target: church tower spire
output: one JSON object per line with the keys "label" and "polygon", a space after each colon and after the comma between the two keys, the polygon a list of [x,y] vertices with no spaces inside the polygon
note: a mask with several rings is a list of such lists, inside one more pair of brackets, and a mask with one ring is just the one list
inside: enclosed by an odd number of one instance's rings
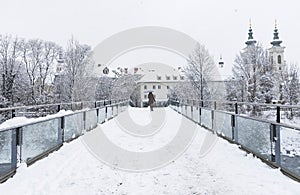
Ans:
{"label": "church tower spire", "polygon": [[253,35],[251,24],[251,18],[249,21],[249,25],[248,40],[244,43],[248,46],[253,45],[256,43],[256,40],[254,40]]}
{"label": "church tower spire", "polygon": [[272,43],[271,41],[272,46],[276,46],[280,47],[280,45],[282,42],[279,38],[279,36],[277,35],[279,35],[277,27],[277,22],[275,19],[275,24],[274,35]]}

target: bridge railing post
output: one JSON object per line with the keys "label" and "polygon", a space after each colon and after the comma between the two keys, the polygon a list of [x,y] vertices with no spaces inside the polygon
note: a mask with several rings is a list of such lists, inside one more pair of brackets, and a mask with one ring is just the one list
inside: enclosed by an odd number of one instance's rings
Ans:
{"label": "bridge railing post", "polygon": [[18,129],[10,130],[12,131],[11,144],[11,167],[12,169],[16,169],[17,168],[18,154],[17,156],[18,152],[18,148],[17,146],[19,142],[18,137],[19,139],[19,132],[20,134],[19,129],[21,128],[16,128]]}
{"label": "bridge railing post", "polygon": [[193,113],[193,105],[194,104],[190,105],[191,109],[191,119],[194,120]]}
{"label": "bridge railing post", "polygon": [[105,105],[105,119],[108,119],[108,107],[109,106]]}
{"label": "bridge railing post", "polygon": [[281,143],[280,134],[280,106],[277,106],[276,109],[276,124],[271,124],[270,128],[271,148],[272,146],[271,151],[272,151],[271,156],[271,160],[276,163],[276,164],[280,166],[281,164],[281,156],[280,141]]}
{"label": "bridge railing post", "polygon": [[99,113],[100,107],[97,107],[96,109],[97,123],[101,122],[99,120]]}
{"label": "bridge railing post", "polygon": [[64,142],[64,129],[65,117],[63,116],[59,118],[58,133],[58,143],[61,144]]}
{"label": "bridge railing post", "polygon": [[233,135],[232,133],[233,137],[233,139],[237,144],[238,142],[238,119],[237,121],[238,117],[238,103],[236,103],[238,102],[234,103],[235,110],[235,114],[234,115],[232,124],[234,125],[233,128]]}
{"label": "bridge railing post", "polygon": [[211,114],[212,124],[212,129],[214,133],[216,133],[215,124],[216,123],[215,118],[216,103],[216,101],[213,101],[213,106],[211,110]]}
{"label": "bridge railing post", "polygon": [[10,118],[14,118],[16,115],[16,110],[14,109],[11,110],[11,115],[12,117]]}
{"label": "bridge railing post", "polygon": [[84,133],[86,130],[86,111],[84,111],[83,114],[83,121]]}
{"label": "bridge railing post", "polygon": [[280,136],[280,126],[278,125],[276,125],[276,137],[277,139],[275,141],[275,161],[280,167],[281,163],[281,154],[280,141],[281,143]]}
{"label": "bridge railing post", "polygon": [[202,110],[203,104],[201,100],[199,103],[199,123],[201,126],[202,119],[201,121]]}

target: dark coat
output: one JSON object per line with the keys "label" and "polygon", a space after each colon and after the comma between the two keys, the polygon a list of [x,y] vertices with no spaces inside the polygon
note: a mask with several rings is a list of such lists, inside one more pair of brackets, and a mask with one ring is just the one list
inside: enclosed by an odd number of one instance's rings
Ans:
{"label": "dark coat", "polygon": [[151,93],[149,93],[148,96],[148,102],[149,104],[153,104],[155,101],[154,95]]}

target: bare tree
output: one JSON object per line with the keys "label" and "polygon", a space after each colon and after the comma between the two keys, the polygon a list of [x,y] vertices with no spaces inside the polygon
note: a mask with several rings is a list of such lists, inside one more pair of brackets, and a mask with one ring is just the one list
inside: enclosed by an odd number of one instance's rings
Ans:
{"label": "bare tree", "polygon": [[193,87],[198,98],[199,99],[206,99],[209,94],[208,83],[211,79],[212,72],[214,71],[215,67],[213,59],[204,45],[197,43],[193,53],[191,53],[188,59],[188,64],[186,69],[185,70],[187,77],[191,83]]}
{"label": "bare tree", "polygon": [[0,70],[2,74],[1,82],[1,89],[2,95],[12,106],[14,103],[14,96],[13,89],[15,82],[16,78],[18,75],[19,70],[21,66],[20,51],[20,46],[23,40],[19,40],[17,37],[13,38],[11,36],[7,35],[5,36],[0,36]]}
{"label": "bare tree", "polygon": [[[39,67],[39,76],[41,80],[39,94],[42,99],[42,102],[45,102],[46,100],[45,98],[49,95],[47,91],[46,92],[46,87],[49,86],[50,83],[54,74],[54,66],[56,65],[56,61],[61,50],[61,47],[55,43],[53,42],[47,41],[43,43],[43,58],[42,62]],[[48,81],[48,85],[47,83]]]}
{"label": "bare tree", "polygon": [[42,82],[40,81],[38,73],[39,73],[39,69],[42,65],[41,66],[43,59],[43,41],[38,39],[33,39],[23,44],[22,50],[23,56],[22,54],[24,64],[26,68],[27,75],[29,80],[30,88],[30,96],[31,100],[30,103],[32,103],[36,104],[37,102],[37,91],[39,90],[36,88],[40,86],[36,86],[39,78],[39,82]]}
{"label": "bare tree", "polygon": [[67,95],[70,101],[77,101],[89,98],[95,99],[94,94],[96,85],[95,80],[91,76],[90,68],[92,63],[91,53],[92,55],[91,47],[87,45],[82,45],[76,40],[72,37],[69,41],[64,55],[65,71],[65,81],[68,86],[68,90]]}
{"label": "bare tree", "polygon": [[128,74],[125,74],[121,75],[115,79],[114,80],[111,93],[111,98],[114,99],[123,98],[127,98],[129,99],[135,92],[138,85],[137,84],[137,80],[139,80],[141,78],[137,75]]}
{"label": "bare tree", "polygon": [[95,94],[95,97],[97,101],[102,100],[106,100],[111,99],[111,94],[113,87],[115,78],[110,77],[106,76],[101,76],[103,77],[99,77],[97,83]]}

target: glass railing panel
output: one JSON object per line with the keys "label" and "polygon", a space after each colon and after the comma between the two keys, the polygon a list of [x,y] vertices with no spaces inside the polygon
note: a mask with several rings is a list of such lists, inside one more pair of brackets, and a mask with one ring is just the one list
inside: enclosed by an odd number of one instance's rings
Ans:
{"label": "glass railing panel", "polygon": [[96,127],[97,125],[97,111],[96,109],[92,109],[94,110],[86,111],[86,126],[85,124],[86,130],[90,130]]}
{"label": "glass railing panel", "polygon": [[105,111],[105,107],[104,107],[100,109],[99,108],[98,122],[99,123],[103,123],[105,120],[105,115],[106,115]]}
{"label": "glass railing panel", "polygon": [[215,111],[214,112],[214,130],[226,137],[232,139],[232,132],[231,119],[232,115],[226,113]]}
{"label": "glass railing panel", "polygon": [[113,106],[112,110],[113,108],[113,115],[114,117],[117,116],[118,112],[118,108],[115,104],[115,106]]}
{"label": "glass railing panel", "polygon": [[201,111],[201,125],[202,125],[210,129],[212,128],[212,121],[211,114],[211,110],[209,110],[202,108]]}
{"label": "glass railing panel", "polygon": [[57,134],[59,133],[61,122],[60,124],[61,119],[59,118],[55,118],[57,119],[54,119],[37,123],[24,126],[22,129],[22,145],[21,154],[22,160],[26,161],[41,154],[54,147],[62,143],[62,140],[58,139],[61,137]]}
{"label": "glass railing panel", "polygon": [[192,118],[192,114],[191,107],[192,106],[188,105],[186,107],[186,115],[188,118]]}
{"label": "glass railing panel", "polygon": [[261,155],[267,159],[271,160],[271,151],[270,130],[270,125],[269,123],[251,119],[246,118],[238,116],[237,118],[238,138],[238,142],[253,151]]}
{"label": "glass railing panel", "polygon": [[68,141],[69,140],[77,137],[81,135],[82,135],[84,129],[83,122],[83,113],[75,113],[77,114],[66,116],[65,115],[64,136],[64,141]]}
{"label": "glass railing panel", "polygon": [[199,119],[200,115],[199,114],[199,108],[197,106],[193,106],[193,120],[198,123],[200,122]]}
{"label": "glass railing panel", "polygon": [[0,176],[5,174],[9,172],[14,166],[12,163],[12,135],[14,130],[8,130],[6,131],[0,131]]}
{"label": "glass railing panel", "polygon": [[183,108],[182,110],[183,106],[181,103],[178,107],[178,112],[182,114],[182,113]]}
{"label": "glass railing panel", "polygon": [[107,119],[113,118],[112,117],[112,108],[113,107],[109,106],[107,108]]}
{"label": "glass railing panel", "polygon": [[287,169],[299,176],[300,176],[300,131],[295,129],[283,127],[280,127],[280,135],[281,155],[281,165],[282,167]]}

